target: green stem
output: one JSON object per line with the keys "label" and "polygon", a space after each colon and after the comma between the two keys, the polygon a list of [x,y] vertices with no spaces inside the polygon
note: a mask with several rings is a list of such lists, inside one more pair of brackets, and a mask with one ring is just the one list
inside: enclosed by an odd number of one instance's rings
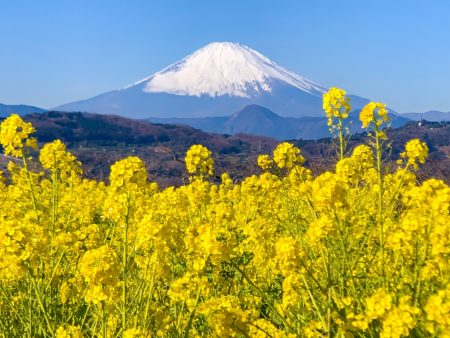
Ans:
{"label": "green stem", "polygon": [[54,336],[54,331],[49,318],[40,294],[35,278],[30,266],[28,266],[29,274],[30,272],[30,277],[36,296],[38,303],[39,306],[41,310],[48,329],[50,332],[51,336]]}
{"label": "green stem", "polygon": [[[255,290],[256,291],[260,294],[261,298],[267,298],[266,294],[253,283],[243,270],[242,270],[233,262],[231,262],[231,264],[240,274]],[[289,324],[286,320],[277,310],[271,303],[269,299],[265,299],[267,300],[267,304],[272,311],[279,317],[288,329],[293,330],[292,326],[290,325]]]}
{"label": "green stem", "polygon": [[36,218],[39,223],[39,216],[38,211],[37,202],[34,191],[31,179],[30,171],[29,170],[28,165],[25,154],[22,151],[22,155],[23,163],[27,178],[27,182],[28,181],[31,194],[33,206],[36,214]]}
{"label": "green stem", "polygon": [[127,291],[128,293],[127,287],[128,253],[128,232],[129,224],[130,202],[130,196],[128,193],[127,200],[127,206],[125,218],[125,227],[124,231],[122,259],[123,271],[122,304],[123,304],[122,309],[122,328],[125,332],[127,325]]}
{"label": "green stem", "polygon": [[56,156],[54,153],[54,164],[55,162],[54,168],[52,174],[52,238],[53,238],[55,230],[56,222],[57,208],[58,190],[57,192],[58,186],[58,180],[57,163]]}
{"label": "green stem", "polygon": [[[47,291],[47,290],[51,285],[55,276],[60,263],[65,253],[65,251],[63,251],[60,256],[56,264],[56,266],[54,266],[53,265],[52,272],[50,279],[47,284],[45,288],[45,291]],[[53,256],[52,257],[53,259]]]}
{"label": "green stem", "polygon": [[316,310],[316,312],[324,328],[328,327],[327,326],[325,320],[322,315],[320,310],[310,289],[305,277],[303,276],[305,275],[301,274],[304,284],[305,282],[306,289],[313,305]]}
{"label": "green stem", "polygon": [[102,312],[102,334],[103,338],[106,338],[106,324],[107,326],[106,319],[106,314],[104,301],[101,302]]}
{"label": "green stem", "polygon": [[[383,196],[382,173],[382,152],[381,145],[378,133],[379,131],[377,126],[375,129],[376,152],[377,167],[378,179],[379,190],[378,195],[378,219],[380,223],[381,224],[383,219],[382,214],[382,200]],[[381,230],[382,230],[382,226],[381,226]]]}
{"label": "green stem", "polygon": [[379,188],[378,195],[378,223],[380,232],[379,233],[379,238],[381,250],[382,268],[382,273],[384,280],[385,288],[387,283],[385,271],[385,260],[384,235],[383,212],[383,192],[384,194],[382,171],[382,147],[379,136],[379,128],[375,123],[375,136],[376,156],[377,164],[378,184]]}
{"label": "green stem", "polygon": [[343,125],[342,118],[339,118],[338,127],[339,133],[340,151],[340,159],[341,161],[344,157],[345,147],[345,142],[343,132]]}

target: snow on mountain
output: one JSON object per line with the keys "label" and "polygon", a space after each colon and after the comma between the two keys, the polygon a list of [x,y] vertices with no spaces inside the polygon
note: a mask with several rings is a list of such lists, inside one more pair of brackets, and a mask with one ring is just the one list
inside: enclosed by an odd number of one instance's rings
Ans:
{"label": "snow on mountain", "polygon": [[143,80],[146,84],[144,91],[151,93],[168,93],[178,95],[198,96],[207,95],[213,97],[225,95],[244,97],[248,98],[256,96],[262,92],[272,92],[273,80],[279,80],[299,89],[315,95],[321,95],[326,89],[278,65],[260,53],[248,47],[237,43],[223,42],[221,43],[212,43],[147,79]]}
{"label": "snow on mountain", "polygon": [[[280,66],[255,50],[238,43],[224,42],[211,43],[163,70],[153,75],[124,88],[105,93],[89,99],[66,104],[54,109],[65,111],[79,111],[114,114],[135,118],[147,118],[151,117],[166,118],[184,118],[224,116],[245,106],[253,104],[261,105],[284,116],[298,117],[303,116],[323,116],[322,103],[322,94],[327,89]],[[356,109],[368,100],[355,96]]]}

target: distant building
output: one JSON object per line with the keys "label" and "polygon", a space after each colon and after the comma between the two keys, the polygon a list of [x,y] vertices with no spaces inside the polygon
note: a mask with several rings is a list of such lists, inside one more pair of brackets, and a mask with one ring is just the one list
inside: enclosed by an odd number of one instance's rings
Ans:
{"label": "distant building", "polygon": [[419,128],[421,125],[422,127],[423,121],[423,114],[421,114],[421,117],[418,123]]}

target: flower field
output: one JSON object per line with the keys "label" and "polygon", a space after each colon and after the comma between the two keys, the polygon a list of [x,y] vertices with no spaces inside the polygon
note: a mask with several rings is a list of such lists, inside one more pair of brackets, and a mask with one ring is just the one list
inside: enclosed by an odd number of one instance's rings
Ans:
{"label": "flower field", "polygon": [[374,337],[450,337],[450,187],[435,178],[419,183],[414,173],[427,158],[427,145],[416,138],[408,142],[395,167],[385,165],[384,155],[390,147],[383,129],[390,121],[385,104],[371,102],[361,110],[362,126],[368,130],[367,143],[348,151],[345,121],[352,106],[343,90],[333,88],[324,95],[324,108],[332,134],[336,137],[338,160],[333,170],[314,177],[304,163],[301,150],[286,142],[282,143],[271,154],[259,155],[258,163],[263,173],[235,183],[228,174],[222,174],[220,183],[214,182],[214,163],[211,152],[201,145],[193,145],[186,154],[186,169],[191,178],[189,184],[160,190],[156,184],[148,181],[144,163],[138,157],[129,157],[113,164],[108,184],[83,178],[80,164],[59,140],[37,149],[33,126],[14,114],[1,123],[0,141],[5,154],[13,158],[0,182],[0,337]]}

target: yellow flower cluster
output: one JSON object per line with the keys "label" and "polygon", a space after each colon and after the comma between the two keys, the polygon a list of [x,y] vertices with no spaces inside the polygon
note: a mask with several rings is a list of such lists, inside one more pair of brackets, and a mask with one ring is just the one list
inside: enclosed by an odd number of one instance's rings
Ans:
{"label": "yellow flower cluster", "polygon": [[111,166],[110,181],[112,188],[117,189],[123,188],[127,189],[131,185],[142,186],[146,184],[147,178],[147,172],[144,164],[140,158],[133,156],[131,156],[123,160],[117,162]]}
{"label": "yellow flower cluster", "polygon": [[351,108],[350,103],[350,99],[346,96],[346,92],[342,89],[333,87],[329,89],[330,90],[323,95],[323,108],[325,112],[328,119],[328,125],[331,126],[334,118],[342,118],[344,119],[348,117],[348,114]]}
{"label": "yellow flower cluster", "polygon": [[56,338],[83,338],[83,335],[79,327],[70,325],[66,327],[62,326],[59,327],[56,332]]}
{"label": "yellow flower cluster", "polygon": [[366,179],[367,180],[370,175],[374,170],[374,156],[371,149],[366,145],[360,145],[355,147],[351,156],[343,159],[339,161],[336,165],[336,173],[347,183],[355,183],[362,182]]}
{"label": "yellow flower cluster", "polygon": [[69,173],[74,172],[80,173],[80,164],[72,154],[66,150],[66,146],[60,140],[56,140],[52,142],[44,145],[40,152],[39,160],[42,165],[42,167],[53,172],[54,173],[62,176],[63,177]]}
{"label": "yellow flower cluster", "polygon": [[381,126],[385,122],[389,122],[388,111],[385,104],[377,102],[369,102],[361,111],[360,115],[360,119],[363,128],[368,128],[372,122],[377,127]]}
{"label": "yellow flower cluster", "polygon": [[420,314],[420,310],[417,308],[409,304],[411,299],[411,296],[403,296],[399,301],[399,305],[393,308],[387,313],[386,317],[383,322],[383,326],[380,335],[381,338],[395,338],[404,337],[408,336],[411,330],[416,326],[416,322],[415,317]]}
{"label": "yellow flower cluster", "polygon": [[[424,164],[428,156],[428,148],[426,144],[418,139],[412,139],[406,143],[405,147],[405,151],[400,154],[402,158],[407,160],[407,165],[411,166],[417,170],[418,168],[418,163]],[[399,160],[399,164],[401,164],[402,160]]]}
{"label": "yellow flower cluster", "polygon": [[114,301],[115,293],[118,283],[119,266],[116,254],[109,246],[105,245],[95,249],[86,251],[86,252],[82,257],[79,264],[80,272],[88,284],[88,288],[86,296],[86,301],[96,304],[106,300],[109,301]]}
{"label": "yellow flower cluster", "polygon": [[134,328],[126,330],[123,334],[123,338],[150,338],[152,337],[150,333],[147,331],[141,328]]}
{"label": "yellow flower cluster", "polygon": [[448,284],[444,290],[440,290],[429,298],[427,303],[425,306],[425,310],[427,314],[427,321],[428,319],[427,329],[430,334],[436,335],[438,334],[443,337],[450,337],[450,287]]}
{"label": "yellow flower cluster", "polygon": [[274,150],[272,157],[267,154],[262,154],[258,156],[257,161],[258,166],[263,170],[276,175],[282,175],[287,174],[291,183],[303,181],[311,176],[310,170],[303,167],[302,165],[305,161],[304,157],[301,154],[300,149],[287,142],[280,143]]}
{"label": "yellow flower cluster", "polygon": [[265,154],[260,154],[257,159],[257,163],[260,168],[264,170],[267,170],[271,168],[273,161],[271,160],[269,155]]}
{"label": "yellow flower cluster", "polygon": [[[144,163],[138,157],[128,157],[113,164],[108,184],[83,178],[80,165],[59,140],[42,147],[39,154],[40,165],[27,165],[33,160],[26,151],[27,137],[34,129],[14,115],[0,125],[3,149],[24,160],[11,162],[0,183],[0,337],[11,337],[363,337],[450,336],[450,187],[441,180],[431,179],[421,182],[416,178],[416,167],[425,161],[428,149],[422,141],[414,140],[407,143],[398,166],[382,166],[382,144],[358,145],[348,156],[344,156],[328,171],[314,176],[306,167],[300,149],[286,142],[281,143],[271,155],[260,155],[258,163],[264,172],[236,182],[225,172],[219,183],[206,179],[213,171],[211,152],[202,145],[192,145],[186,156],[187,173],[194,178],[186,185],[161,189],[149,180]],[[328,111],[342,107],[341,114],[349,109],[343,92],[334,89],[327,98]]]}
{"label": "yellow flower cluster", "polygon": [[304,158],[300,154],[300,149],[287,142],[283,142],[277,146],[273,153],[273,160],[280,169],[286,168],[288,170],[293,168],[294,166],[303,164]]}
{"label": "yellow flower cluster", "polygon": [[0,142],[3,147],[4,151],[6,155],[10,155],[16,157],[21,157],[24,150],[24,147],[28,146],[34,148],[36,147],[36,139],[32,138],[28,136],[36,131],[31,124],[23,121],[17,114],[13,114],[2,123],[2,127],[0,131]]}
{"label": "yellow flower cluster", "polygon": [[187,172],[192,175],[201,177],[208,176],[212,176],[213,174],[214,160],[211,158],[212,152],[205,147],[201,145],[193,145],[188,149],[185,160]]}

